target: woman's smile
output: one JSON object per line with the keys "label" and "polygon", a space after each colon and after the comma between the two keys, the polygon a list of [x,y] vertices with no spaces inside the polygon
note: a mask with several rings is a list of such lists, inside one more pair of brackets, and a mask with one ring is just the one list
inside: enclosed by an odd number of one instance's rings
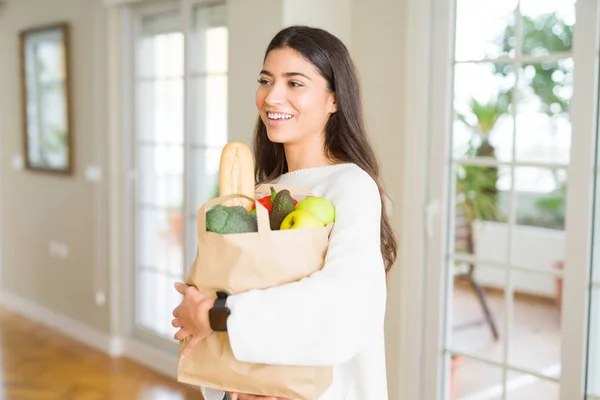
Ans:
{"label": "woman's smile", "polygon": [[278,126],[284,124],[288,122],[294,118],[294,115],[289,113],[277,112],[267,112],[266,115],[267,115],[268,125],[273,127]]}

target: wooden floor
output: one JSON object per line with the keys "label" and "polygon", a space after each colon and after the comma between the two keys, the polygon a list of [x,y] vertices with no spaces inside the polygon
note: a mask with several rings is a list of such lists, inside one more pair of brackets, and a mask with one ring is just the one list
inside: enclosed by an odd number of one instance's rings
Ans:
{"label": "wooden floor", "polygon": [[112,359],[102,353],[69,339],[43,326],[8,312],[0,308],[0,399],[5,400],[170,400],[203,399],[199,391],[187,387],[125,359]]}

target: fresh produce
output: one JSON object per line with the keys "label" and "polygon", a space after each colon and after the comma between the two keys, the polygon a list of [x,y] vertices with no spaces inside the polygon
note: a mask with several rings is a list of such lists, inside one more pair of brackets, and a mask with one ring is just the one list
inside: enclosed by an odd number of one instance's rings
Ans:
{"label": "fresh produce", "polygon": [[257,224],[256,201],[262,204],[268,212],[270,230],[281,230],[320,227],[325,226],[335,221],[335,209],[332,203],[323,197],[309,196],[299,201],[293,198],[289,189],[283,189],[277,192],[273,186],[269,187],[271,194],[255,200],[254,169],[254,163],[252,154],[248,146],[239,142],[232,142],[223,147],[220,163],[219,197],[238,194],[243,196],[232,199],[223,200],[222,203],[210,208],[206,213],[206,231],[222,234],[253,232],[258,232]]}
{"label": "fresh produce", "polygon": [[[273,203],[275,197],[277,192],[276,191],[272,186],[270,189],[271,190],[271,194],[258,199],[256,200],[260,203],[269,211],[271,211]],[[298,203],[297,199],[293,199],[294,205]],[[252,208],[252,210],[255,210],[255,203]]]}
{"label": "fresh produce", "polygon": [[226,234],[252,232],[257,232],[257,219],[255,215],[249,214],[245,207],[239,206],[232,206],[217,205],[206,212],[206,231],[222,234]]}
{"label": "fresh produce", "polygon": [[231,142],[224,146],[221,154],[220,165],[219,197],[236,194],[247,196],[249,198],[241,197],[226,200],[206,211],[206,231],[222,234],[257,232],[257,216],[248,212],[254,208],[254,178],[253,174],[254,166],[253,156],[248,146],[240,142]]}
{"label": "fresh produce", "polygon": [[330,223],[335,221],[335,209],[332,203],[328,200],[322,197],[311,196],[304,199],[297,203],[295,209],[298,210],[305,210],[310,212],[318,218],[326,225]]}
{"label": "fresh produce", "polygon": [[272,186],[270,192],[275,193],[269,217],[271,230],[281,230],[305,228],[318,227],[323,227],[335,221],[335,207],[328,199],[316,196],[310,196],[298,201],[292,198],[289,190],[285,189],[276,193]]}
{"label": "fresh produce", "polygon": [[296,209],[287,215],[281,223],[280,230],[322,227],[326,225],[319,218],[309,211],[300,209]]}
{"label": "fresh produce", "polygon": [[[273,187],[271,187],[271,195],[265,196],[261,198],[257,199],[257,201],[263,205],[269,212],[271,211],[274,199],[276,195],[276,193]],[[256,205],[255,203],[254,208],[255,210]]]}
{"label": "fresh produce", "polygon": [[220,164],[220,180],[219,184],[220,196],[224,196],[232,194],[243,194],[251,199],[241,197],[226,201],[222,205],[231,206],[239,206],[243,207],[248,211],[252,210],[255,205],[253,200],[255,196],[254,188],[254,160],[250,148],[242,142],[232,142],[225,145],[221,153]]}
{"label": "fresh produce", "polygon": [[[269,218],[270,226],[271,230],[279,230],[284,218],[289,214],[294,211],[295,207],[294,200],[291,195],[289,190],[284,189],[276,193],[272,203],[272,208],[269,214]],[[272,192],[274,192],[273,186],[271,188]]]}

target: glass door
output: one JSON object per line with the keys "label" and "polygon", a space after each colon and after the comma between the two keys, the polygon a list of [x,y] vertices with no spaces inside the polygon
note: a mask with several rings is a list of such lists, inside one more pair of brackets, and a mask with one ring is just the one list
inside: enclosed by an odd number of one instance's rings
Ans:
{"label": "glass door", "polygon": [[135,250],[132,256],[134,304],[134,334],[149,344],[175,350],[176,341],[172,337],[177,329],[171,327],[172,311],[182,299],[173,287],[173,282],[185,280],[186,273],[195,259],[197,246],[196,211],[207,200],[216,194],[220,152],[227,139],[227,64],[228,42],[224,3],[199,1],[166,1],[143,4],[132,9],[134,59],[132,61],[133,125],[131,131],[135,134],[130,137],[132,182],[132,243]]}
{"label": "glass door", "polygon": [[[426,331],[424,381],[424,400],[476,400],[583,399],[586,319],[582,318],[587,308],[582,283],[587,282],[589,260],[591,204],[591,152],[594,142],[596,110],[588,106],[596,102],[597,64],[597,0],[461,0],[451,1],[439,0],[434,24],[433,101],[431,107],[429,206],[441,205],[441,213],[428,237]],[[429,385],[432,371],[439,371],[437,385]]]}
{"label": "glass door", "polygon": [[586,400],[600,400],[600,263],[599,259],[600,255],[600,239],[597,231],[600,223],[598,209],[600,198],[598,190],[598,174],[596,177],[596,214],[594,220],[594,250],[592,268],[590,291],[590,303],[588,344]]}
{"label": "glass door", "polygon": [[[600,131],[596,131],[596,145],[594,175],[595,195],[594,203],[593,230],[593,243],[591,261],[591,270],[589,276],[589,284],[587,293],[589,297],[589,311],[586,316],[588,320],[587,354],[586,367],[586,400],[600,400],[600,173]],[[598,52],[597,50],[594,57],[598,57]],[[600,115],[600,108],[597,113]],[[596,105],[600,103],[600,99]]]}
{"label": "glass door", "polygon": [[149,336],[158,336],[166,340],[172,335],[170,327],[169,310],[179,302],[172,290],[173,283],[181,279],[183,270],[183,247],[181,217],[184,199],[184,36],[180,20],[180,13],[176,3],[166,3],[161,7],[155,7],[138,10],[135,54],[134,79],[135,125],[134,154],[136,176],[135,185],[135,276],[135,327]]}

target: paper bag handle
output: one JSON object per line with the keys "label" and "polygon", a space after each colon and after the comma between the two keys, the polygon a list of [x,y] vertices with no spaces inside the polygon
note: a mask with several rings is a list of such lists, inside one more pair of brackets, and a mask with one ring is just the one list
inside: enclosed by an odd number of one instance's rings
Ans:
{"label": "paper bag handle", "polygon": [[266,232],[270,231],[270,227],[268,211],[261,203],[250,197],[242,194],[231,194],[212,199],[203,204],[197,212],[197,219],[198,235],[204,235],[207,233],[206,228],[206,211],[209,209],[226,201],[242,197],[252,201],[256,206],[256,214],[257,218],[258,232]]}

